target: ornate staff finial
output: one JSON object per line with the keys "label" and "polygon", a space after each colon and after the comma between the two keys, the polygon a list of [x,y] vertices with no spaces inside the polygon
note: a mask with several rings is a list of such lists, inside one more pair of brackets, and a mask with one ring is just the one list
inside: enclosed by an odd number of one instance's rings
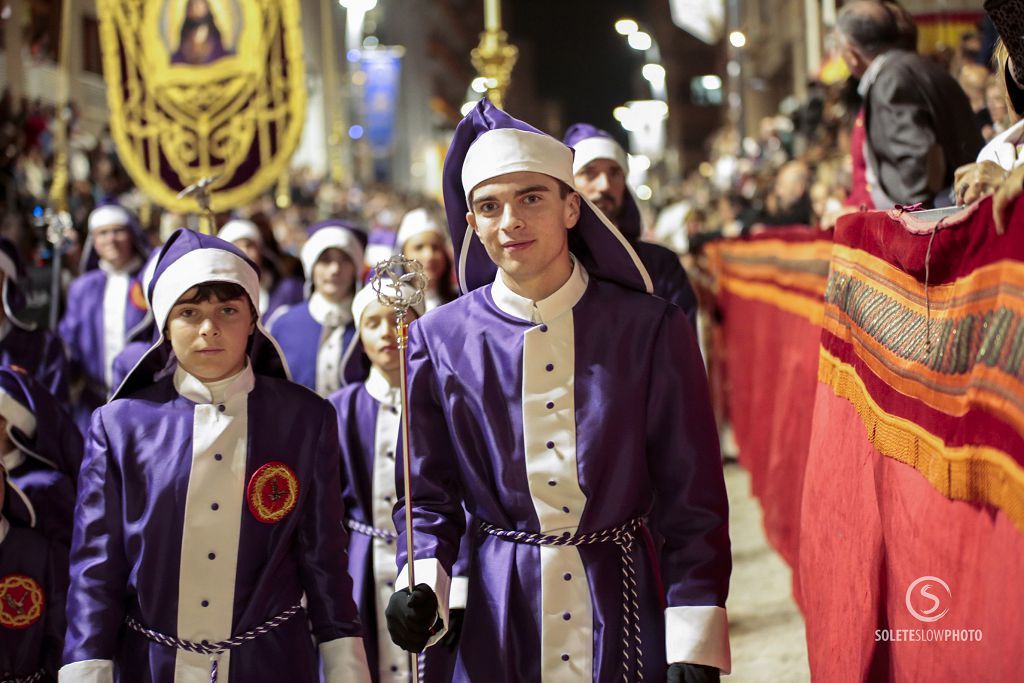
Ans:
{"label": "ornate staff finial", "polygon": [[370,282],[379,302],[394,309],[404,319],[406,311],[422,303],[429,280],[421,263],[400,255],[395,255],[387,260],[376,263]]}

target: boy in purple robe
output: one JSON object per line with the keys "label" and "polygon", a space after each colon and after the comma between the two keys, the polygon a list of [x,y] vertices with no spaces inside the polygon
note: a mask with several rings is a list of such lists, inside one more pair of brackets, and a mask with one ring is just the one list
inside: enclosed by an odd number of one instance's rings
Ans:
{"label": "boy in purple robe", "polygon": [[[328,398],[337,411],[342,455],[342,487],[346,511],[346,525],[350,531],[348,553],[350,574],[354,581],[356,600],[366,632],[365,640],[374,683],[409,681],[409,654],[393,644],[388,634],[384,612],[397,578],[395,532],[392,515],[396,499],[395,474],[397,445],[400,437],[401,405],[399,383],[399,359],[395,333],[395,315],[392,309],[379,303],[372,287],[367,285],[354,297],[352,313],[356,331],[345,368],[352,366],[358,370],[370,365],[367,381],[350,383]],[[423,655],[423,682],[450,682],[452,659],[449,648],[438,647]],[[465,608],[466,577],[455,576],[448,608],[460,610]],[[424,313],[421,305],[407,313],[410,320]],[[451,642],[457,639],[453,632]]]}
{"label": "boy in purple robe", "polygon": [[17,492],[22,504],[8,510],[8,519],[17,525],[33,529],[63,549],[64,563],[71,543],[75,486],[84,448],[82,436],[68,413],[47,390],[22,369],[5,366],[0,368],[0,460],[8,473],[8,484]]}
{"label": "boy in purple robe", "polygon": [[715,426],[701,357],[685,313],[651,294],[651,279],[631,246],[594,206],[573,190],[572,150],[482,100],[458,126],[445,163],[445,203],[464,296],[411,324],[409,347],[409,406],[411,425],[411,482],[415,584],[409,591],[403,499],[395,508],[400,576],[386,613],[395,642],[414,652],[442,638],[447,621],[449,579],[463,529],[463,504],[478,526],[455,680],[520,681],[640,680],[713,681],[730,667],[725,601],[731,567],[727,504]]}
{"label": "boy in purple robe", "polygon": [[142,681],[183,683],[296,681],[337,683],[368,680],[358,616],[347,571],[336,418],[329,403],[289,381],[282,356],[261,325],[255,307],[259,289],[259,271],[236,247],[216,238],[181,229],[163,246],[148,293],[160,338],[127,377],[111,402],[94,413],[80,478],[72,549],[67,631],[61,680],[81,682]]}
{"label": "boy in purple robe", "polygon": [[68,405],[68,362],[61,339],[53,331],[39,330],[35,324],[21,320],[18,314],[26,302],[20,284],[26,276],[25,268],[14,244],[5,238],[0,237],[0,305],[0,365],[20,367],[46,387],[61,403]]}
{"label": "boy in purple robe", "polygon": [[355,229],[339,221],[329,221],[313,227],[300,252],[310,296],[303,303],[282,309],[270,322],[271,333],[278,342],[287,360],[293,380],[325,397],[342,387],[342,358],[354,335],[355,328],[351,318],[352,299],[359,285],[363,261],[363,246]]}
{"label": "boy in purple robe", "polygon": [[632,192],[627,185],[628,162],[626,152],[609,133],[585,123],[578,123],[569,127],[562,142],[574,150],[573,169],[576,190],[605,214],[627,239],[651,277],[654,288],[654,294],[680,307],[685,313],[696,331],[698,304],[696,295],[676,253],[663,246],[642,241],[642,224],[640,212]]}
{"label": "boy in purple robe", "polygon": [[277,310],[283,306],[291,306],[300,303],[304,300],[302,279],[297,277],[284,277],[278,274],[271,259],[262,234],[258,226],[252,221],[236,218],[225,223],[218,233],[218,237],[233,244],[244,252],[261,269],[260,300],[257,309],[261,316],[269,320]]}
{"label": "boy in purple robe", "polygon": [[[56,680],[64,631],[64,595],[67,583],[67,557],[55,549],[55,545],[33,530],[12,525],[4,512],[0,512],[0,681],[44,683]],[[6,469],[0,462],[0,511],[9,509],[7,498],[14,493],[8,482]]]}
{"label": "boy in purple robe", "polygon": [[113,387],[112,368],[115,359],[125,345],[129,334],[146,316],[147,308],[139,277],[149,250],[145,236],[128,210],[116,204],[106,204],[97,207],[90,215],[88,223],[89,233],[82,252],[82,273],[68,288],[66,309],[58,329],[69,351],[73,382],[80,391],[74,406],[75,420],[83,432],[87,431],[91,412],[106,401]]}

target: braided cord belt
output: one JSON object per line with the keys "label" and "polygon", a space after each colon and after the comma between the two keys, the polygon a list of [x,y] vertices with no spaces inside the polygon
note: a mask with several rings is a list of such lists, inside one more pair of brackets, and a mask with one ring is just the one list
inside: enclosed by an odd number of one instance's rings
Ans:
{"label": "braided cord belt", "polygon": [[37,683],[42,680],[46,673],[45,669],[41,669],[29,675],[21,677],[5,678],[0,679],[0,683]]}
{"label": "braided cord belt", "polygon": [[351,530],[358,533],[387,541],[393,541],[397,539],[397,535],[395,532],[381,529],[350,519],[346,519],[345,524]]}
{"label": "braided cord belt", "polygon": [[213,642],[203,641],[198,643],[173,637],[145,627],[132,617],[126,618],[126,625],[130,628],[156,643],[193,653],[210,655],[211,660],[210,683],[217,683],[219,659],[223,653],[256,639],[271,631],[287,621],[301,610],[301,605],[296,604],[260,625],[240,635],[225,640]]}
{"label": "braided cord belt", "polygon": [[[541,546],[559,546],[574,547],[604,543],[615,543],[620,546],[622,564],[623,616],[622,643],[623,651],[623,680],[628,682],[632,680],[643,681],[643,653],[640,627],[637,577],[632,551],[637,534],[644,525],[644,518],[634,518],[618,527],[584,534],[570,535],[566,533],[560,536],[502,529],[486,522],[480,522],[480,529],[486,533],[506,541]],[[635,666],[635,680],[629,675]]]}

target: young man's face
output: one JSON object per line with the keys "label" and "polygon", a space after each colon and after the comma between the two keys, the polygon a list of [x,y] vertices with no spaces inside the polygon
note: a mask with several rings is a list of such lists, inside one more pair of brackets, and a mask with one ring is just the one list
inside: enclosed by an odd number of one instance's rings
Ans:
{"label": "young man's face", "polygon": [[[397,345],[396,322],[394,310],[375,301],[369,304],[362,314],[360,325],[360,340],[366,353],[372,364],[383,372],[389,375],[399,371],[400,353]],[[406,322],[410,323],[416,316],[414,312],[409,310],[406,315]]]}
{"label": "young man's face", "polygon": [[109,263],[115,268],[121,268],[130,261],[132,254],[132,237],[130,229],[126,226],[118,225],[108,225],[95,228],[92,232],[92,237],[94,248],[100,259]]}
{"label": "young man's face", "polygon": [[410,258],[420,262],[429,278],[432,286],[444,275],[448,259],[445,241],[441,235],[433,232],[425,232],[414,236],[407,241],[403,248],[403,254],[406,258]]}
{"label": "young man's face", "polygon": [[617,161],[609,159],[595,159],[582,168],[575,176],[575,183],[578,191],[601,210],[613,223],[618,221],[622,211],[626,189],[626,179],[622,168]]}
{"label": "young man's face", "polygon": [[[244,369],[248,339],[255,326],[248,297],[239,297],[228,301],[211,300],[192,303],[176,303],[169,314],[167,325],[167,334],[179,363],[184,370],[202,381],[211,382],[229,377]],[[192,288],[179,298],[179,302],[193,298],[197,288]]]}
{"label": "young man's face", "polygon": [[314,265],[312,273],[314,289],[328,300],[337,303],[342,301],[352,293],[355,279],[355,265],[344,251],[337,248],[329,248],[323,252]]}
{"label": "young man's face", "polygon": [[552,264],[568,257],[568,229],[574,227],[580,217],[580,201],[578,193],[570,192],[564,199],[560,193],[560,183],[550,176],[534,172],[515,172],[495,177],[480,184],[472,191],[470,211],[466,215],[467,221],[477,234],[492,261],[516,282],[526,282],[543,276]]}

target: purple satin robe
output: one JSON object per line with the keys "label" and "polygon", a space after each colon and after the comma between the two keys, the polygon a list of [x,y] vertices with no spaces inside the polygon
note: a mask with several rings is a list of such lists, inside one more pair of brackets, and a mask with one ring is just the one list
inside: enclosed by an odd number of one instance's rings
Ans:
{"label": "purple satin robe", "polygon": [[[54,545],[32,530],[11,526],[0,545],[0,583],[13,575],[28,576],[43,595],[43,609],[37,620],[25,628],[11,628],[0,625],[0,680],[26,679],[40,670],[46,671],[43,681],[56,680],[64,634],[64,596],[67,585],[67,570],[66,555],[60,560],[61,552],[53,553]],[[22,609],[29,604],[23,601]]]}
{"label": "purple satin robe", "polygon": [[[164,634],[175,636],[184,509],[193,454],[193,416],[196,404],[177,393],[170,375],[126,398],[114,400],[94,413],[80,480],[71,558],[72,580],[68,596],[68,630],[64,653],[64,664],[92,659],[113,659],[121,681],[167,683],[173,680],[176,650],[151,641],[123,625],[128,615]],[[256,375],[254,388],[248,396],[248,450],[245,481],[263,464],[279,460],[293,470],[301,488],[295,508],[277,523],[262,523],[243,505],[239,537],[231,633],[238,635],[256,627],[308,596],[308,608],[270,632],[231,651],[230,682],[241,683],[288,681],[314,683],[319,675],[314,639],[321,643],[362,633],[346,567],[343,503],[337,482],[340,478],[338,437],[335,414],[325,400],[285,380]]]}
{"label": "purple satin robe", "polygon": [[[71,544],[75,495],[75,483],[70,476],[42,464],[28,457],[26,461],[9,473],[10,480],[21,489],[33,507],[35,515],[35,531],[61,548],[66,556]],[[25,512],[20,505],[15,508],[19,512],[14,512],[12,522],[20,526],[27,526],[30,520],[26,518]]]}
{"label": "purple satin robe", "polygon": [[[644,670],[649,680],[664,680],[666,668],[665,607],[724,607],[731,565],[727,524],[728,512],[714,419],[710,406],[703,363],[685,314],[661,300],[594,277],[574,307],[574,390],[575,448],[579,485],[589,500],[582,513],[579,533],[613,529],[636,517],[647,517],[650,534],[660,539],[656,556],[649,534],[635,542],[631,553],[637,573]],[[409,352],[409,392],[412,427],[412,488],[416,560],[436,558],[449,573],[456,556],[463,527],[463,502],[470,516],[505,529],[539,532],[539,524],[528,481],[523,422],[524,334],[539,326],[509,315],[496,307],[488,284],[412,323]],[[505,683],[540,680],[541,637],[540,548],[480,534],[473,544],[466,618],[454,680]],[[578,548],[589,584],[593,614],[593,681],[610,681],[622,678],[623,593],[620,548],[611,542]],[[393,517],[399,532],[399,565],[405,566],[404,500],[400,500]]]}
{"label": "purple satin robe", "polygon": [[[112,388],[108,385],[104,339],[104,325],[103,304],[108,274],[99,269],[84,273],[71,283],[67,296],[67,307],[58,329],[70,355],[71,372],[76,379],[85,379],[85,386],[74,412],[76,422],[83,433],[88,432],[90,412],[105,403]],[[133,328],[145,318],[147,310],[143,307],[141,285],[136,278],[140,275],[136,272],[127,292],[124,319],[125,343]]]}
{"label": "purple satin robe", "polygon": [[61,338],[51,331],[37,330],[28,331],[13,325],[8,333],[0,342],[0,365],[20,367],[49,390],[62,406],[68,407],[68,361]]}
{"label": "purple satin robe", "polygon": [[[344,387],[328,399],[337,411],[342,458],[342,489],[347,517],[373,527],[373,480],[377,415],[381,405],[368,392],[361,382]],[[373,554],[373,539],[365,534],[350,532],[348,549],[349,571],[354,587],[353,597],[359,606],[361,620],[364,626],[364,641],[372,679],[376,683],[380,680],[378,668],[379,648],[377,637],[378,606],[375,599],[375,586]],[[439,646],[426,650],[423,676],[420,680],[426,683],[444,683],[450,680],[453,658],[447,647]],[[458,565],[454,570],[456,575],[465,575]]]}

